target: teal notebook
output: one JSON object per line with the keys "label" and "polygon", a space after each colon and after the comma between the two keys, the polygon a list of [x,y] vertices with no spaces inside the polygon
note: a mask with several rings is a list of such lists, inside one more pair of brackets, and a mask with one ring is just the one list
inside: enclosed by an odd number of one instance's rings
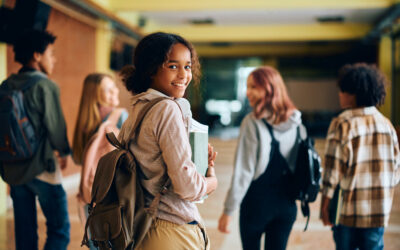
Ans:
{"label": "teal notebook", "polygon": [[205,176],[208,168],[208,126],[202,124],[192,119],[191,123],[191,127],[189,130],[189,138],[192,151],[192,160],[195,164],[198,172]]}
{"label": "teal notebook", "polygon": [[[191,121],[191,126],[189,130],[189,138],[192,151],[192,160],[195,164],[198,172],[205,176],[208,168],[208,126],[200,123],[193,119]],[[199,202],[202,202],[208,196],[204,196]]]}

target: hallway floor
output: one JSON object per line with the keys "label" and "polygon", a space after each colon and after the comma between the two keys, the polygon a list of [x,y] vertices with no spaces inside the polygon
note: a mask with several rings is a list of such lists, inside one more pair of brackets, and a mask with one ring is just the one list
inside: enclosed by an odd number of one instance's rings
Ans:
{"label": "hallway floor", "polygon": [[[238,227],[238,214],[236,211],[230,234],[222,234],[217,230],[218,220],[223,208],[223,204],[226,193],[229,187],[231,177],[234,153],[236,145],[236,140],[222,140],[211,137],[210,141],[218,153],[216,164],[216,170],[219,182],[218,188],[204,203],[198,205],[200,212],[204,219],[211,241],[211,249],[216,250],[230,250],[241,249]],[[318,218],[319,214],[319,198],[315,203],[311,204],[311,217],[307,232],[302,232],[306,221],[299,210],[297,220],[289,239],[288,250],[315,249],[334,249],[334,243],[332,239],[332,233],[328,227],[324,227]],[[395,190],[395,197],[389,225],[385,231],[385,250],[400,250],[400,185]],[[77,190],[77,185],[70,185],[67,189],[69,199],[68,200],[71,225],[71,242],[68,249],[85,249],[80,247],[83,233],[83,225],[81,225],[77,212],[77,205],[75,197]],[[0,216],[0,250],[11,249],[15,249],[13,237],[13,213],[11,208],[5,216]],[[39,249],[43,248],[46,235],[45,220],[39,208]],[[324,140],[317,140],[316,143],[317,150],[321,153],[323,152]],[[79,176],[77,179],[71,182],[77,184],[79,181]]]}

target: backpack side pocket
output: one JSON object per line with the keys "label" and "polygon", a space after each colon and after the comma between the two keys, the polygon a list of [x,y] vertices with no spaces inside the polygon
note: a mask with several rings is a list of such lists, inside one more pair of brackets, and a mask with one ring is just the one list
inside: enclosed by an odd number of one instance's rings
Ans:
{"label": "backpack side pocket", "polygon": [[124,248],[126,240],[125,239],[121,224],[122,223],[121,208],[118,204],[106,207],[102,207],[102,211],[95,211],[97,207],[94,207],[91,216],[89,216],[88,221],[91,237],[95,244],[101,249],[105,248],[107,249],[111,248],[116,249]]}

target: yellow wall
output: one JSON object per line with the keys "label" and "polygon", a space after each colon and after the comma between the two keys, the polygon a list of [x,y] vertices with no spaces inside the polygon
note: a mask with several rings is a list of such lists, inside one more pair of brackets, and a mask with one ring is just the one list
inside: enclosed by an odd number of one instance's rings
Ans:
{"label": "yellow wall", "polygon": [[96,70],[97,72],[108,73],[110,72],[109,61],[110,63],[111,40],[112,38],[112,33],[111,28],[109,23],[105,21],[99,21],[98,24],[96,31],[96,56],[95,54]]}
{"label": "yellow wall", "polygon": [[[4,80],[6,78],[7,74],[6,75],[7,67],[7,47],[5,43],[0,43],[0,82]],[[7,187],[6,185],[0,177],[0,215],[4,215],[6,212],[6,207],[7,201],[6,203],[7,195]]]}
{"label": "yellow wall", "polygon": [[379,54],[378,63],[379,67],[384,73],[387,77],[390,83],[386,90],[387,90],[387,94],[386,96],[384,105],[380,107],[380,111],[387,117],[391,119],[392,112],[391,108],[392,96],[391,90],[392,66],[391,44],[391,38],[388,36],[382,36],[381,39],[379,46]]}

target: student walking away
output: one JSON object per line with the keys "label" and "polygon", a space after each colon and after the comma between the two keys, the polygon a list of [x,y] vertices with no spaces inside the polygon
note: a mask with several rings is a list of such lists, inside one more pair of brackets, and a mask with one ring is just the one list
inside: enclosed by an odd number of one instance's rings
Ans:
{"label": "student walking away", "polygon": [[110,75],[98,73],[91,73],[84,80],[77,121],[75,126],[73,146],[73,159],[76,164],[82,165],[81,178],[78,195],[79,213],[81,218],[85,223],[88,212],[88,204],[91,200],[91,194],[92,186],[99,159],[106,153],[114,149],[110,143],[106,139],[106,132],[112,131],[117,135],[123,123],[127,119],[128,115],[126,110],[122,108],[116,108],[119,104],[119,91],[113,79]]}
{"label": "student walking away", "polygon": [[[383,75],[375,66],[362,63],[349,65],[345,65],[339,72],[338,84],[340,105],[345,110],[331,122],[328,132],[326,142],[325,165],[323,173],[323,179],[321,211],[321,219],[324,225],[332,226],[333,236],[337,249],[384,249],[383,239],[384,229],[388,224],[394,193],[394,187],[399,183],[399,172],[400,158],[398,140],[396,133],[390,121],[379,112],[376,107],[384,103],[386,80]],[[329,218],[329,205],[337,186],[341,192],[341,204],[338,208],[339,220],[337,224],[331,222]]]}
{"label": "student walking away", "polygon": [[[70,239],[70,226],[67,209],[67,199],[66,194],[61,184],[62,178],[61,170],[67,166],[67,157],[70,153],[70,147],[67,139],[66,126],[59,99],[59,87],[47,77],[52,73],[55,61],[53,44],[56,37],[46,31],[33,30],[23,34],[14,44],[15,61],[21,63],[22,67],[17,74],[13,74],[2,84],[2,88],[23,90],[23,105],[34,131],[38,145],[34,154],[30,158],[17,161],[1,161],[1,174],[4,181],[10,184],[14,213],[15,240],[16,250],[29,249],[38,249],[37,218],[36,197],[46,218],[47,236],[44,249],[66,249]],[[29,84],[29,89],[25,86]]]}
{"label": "student walking away", "polygon": [[281,75],[276,69],[266,66],[256,69],[249,76],[247,80],[247,90],[246,94],[253,111],[245,117],[241,124],[238,145],[236,151],[233,175],[230,188],[225,201],[223,213],[220,218],[218,228],[222,233],[230,233],[229,226],[231,222],[233,212],[240,206],[240,232],[243,250],[260,250],[261,235],[265,233],[265,249],[285,249],[297,212],[295,200],[287,189],[289,171],[294,172],[298,145],[296,140],[299,125],[304,136],[305,130],[301,123],[301,114],[296,108],[289,97]]}
{"label": "student walking away", "polygon": [[156,217],[142,243],[137,249],[145,250],[156,249],[172,250],[181,249],[209,249],[210,245],[205,230],[203,221],[194,202],[215,190],[217,186],[217,180],[213,166],[216,153],[209,145],[209,167],[206,177],[196,171],[196,167],[191,159],[191,150],[188,135],[188,131],[191,115],[189,103],[183,97],[186,89],[193,78],[196,83],[199,79],[199,62],[195,51],[191,43],[178,35],[158,32],[148,35],[139,42],[134,53],[134,66],[128,66],[121,72],[127,89],[134,94],[128,118],[122,127],[119,137],[123,144],[131,141],[131,131],[139,113],[150,101],[162,97],[166,98],[153,106],[148,112],[142,121],[140,132],[136,136],[136,140],[131,142],[130,148],[136,159],[142,176],[141,182],[143,186],[146,206],[148,207],[164,183],[166,178],[170,179],[171,184],[165,194],[161,196]]}

